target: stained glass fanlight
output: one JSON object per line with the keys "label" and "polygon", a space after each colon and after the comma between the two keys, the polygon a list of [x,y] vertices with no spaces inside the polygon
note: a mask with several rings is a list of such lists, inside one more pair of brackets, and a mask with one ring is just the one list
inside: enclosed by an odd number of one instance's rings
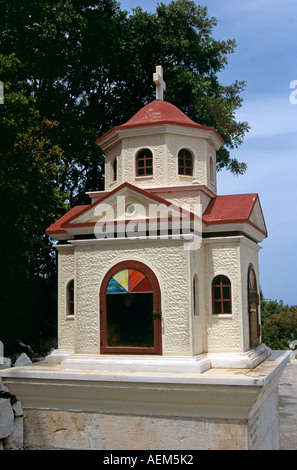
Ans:
{"label": "stained glass fanlight", "polygon": [[106,294],[111,294],[144,293],[148,293],[153,291],[151,284],[148,278],[141,272],[137,270],[133,269],[123,269],[112,276],[108,284]]}

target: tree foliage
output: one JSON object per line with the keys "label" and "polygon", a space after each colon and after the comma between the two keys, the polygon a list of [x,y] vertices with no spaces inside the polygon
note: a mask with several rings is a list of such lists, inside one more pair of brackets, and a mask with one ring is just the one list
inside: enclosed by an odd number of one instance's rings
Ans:
{"label": "tree foliage", "polygon": [[[36,106],[36,101],[28,92],[20,81],[14,79],[23,73],[23,67],[19,60],[12,54],[8,56],[0,54],[0,74],[4,82],[4,103],[1,107],[0,122],[1,143],[0,154],[0,233],[1,255],[0,271],[1,319],[1,340],[9,343],[14,334],[29,336],[43,325],[48,324],[45,315],[46,309],[45,287],[55,276],[55,259],[51,255],[49,239],[44,235],[44,227],[48,226],[54,217],[61,216],[66,208],[64,201],[65,197],[61,192],[59,182],[62,152],[58,145],[53,145],[50,139],[50,133],[57,123],[41,117]],[[50,290],[47,295],[50,299],[52,295]],[[29,322],[31,329],[25,329]]]}
{"label": "tree foliage", "polygon": [[242,103],[240,94],[245,83],[236,81],[228,86],[222,86],[217,75],[226,66],[228,55],[235,52],[235,40],[222,41],[216,40],[211,36],[216,25],[216,18],[208,17],[206,9],[189,0],[172,1],[169,5],[159,4],[155,13],[149,13],[138,7],[130,14],[122,10],[115,0],[46,0],[40,3],[33,0],[5,2],[1,0],[3,14],[0,20],[2,28],[1,48],[8,53],[15,53],[26,69],[24,79],[31,93],[37,100],[41,114],[60,123],[55,133],[55,139],[64,151],[65,169],[62,182],[62,190],[69,193],[71,204],[78,201],[86,190],[103,189],[103,155],[93,141],[112,126],[125,122],[145,104],[156,98],[152,75],[156,65],[161,64],[165,72],[167,90],[165,99],[173,103],[197,122],[215,127],[227,144],[218,153],[218,169],[226,168],[235,174],[244,173],[246,165],[230,155],[230,150],[240,145],[248,128],[247,123],[236,122],[235,113]]}
{"label": "tree foliage", "polygon": [[261,299],[261,306],[262,328],[262,340],[269,348],[276,350],[281,350],[290,349],[290,342],[297,340],[297,306],[289,306],[277,301]]}

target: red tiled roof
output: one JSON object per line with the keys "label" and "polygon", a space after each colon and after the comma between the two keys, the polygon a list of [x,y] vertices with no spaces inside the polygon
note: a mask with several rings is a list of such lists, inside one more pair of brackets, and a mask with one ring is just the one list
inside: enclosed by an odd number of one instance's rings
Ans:
{"label": "red tiled roof", "polygon": [[96,140],[97,144],[110,133],[117,130],[162,124],[170,124],[183,126],[201,129],[210,130],[216,133],[219,137],[223,144],[224,143],[222,139],[213,127],[205,126],[196,123],[184,114],[184,113],[171,103],[161,100],[156,100],[146,105],[142,108],[130,119],[125,123],[119,126],[114,127]]}
{"label": "red tiled roof", "polygon": [[258,196],[255,192],[250,194],[226,195],[218,196],[211,200],[203,215],[203,222],[209,225],[216,224],[242,222],[246,222],[248,221]]}
{"label": "red tiled roof", "polygon": [[[223,224],[240,223],[244,223],[248,222],[254,225],[249,219],[255,204],[258,198],[258,194],[254,193],[249,194],[227,195],[217,196],[210,201],[202,217],[202,221],[207,225]],[[124,183],[92,204],[86,205],[75,206],[47,229],[46,232],[49,236],[55,234],[66,234],[67,232],[66,228],[72,225],[72,221],[79,215],[84,213],[92,207],[102,202],[124,187],[130,188],[159,202],[166,203],[168,202],[166,200],[155,195],[150,194],[149,192],[128,183]],[[73,224],[73,226],[93,225],[92,224],[77,224]],[[267,231],[262,231],[259,227],[255,227],[267,235]]]}

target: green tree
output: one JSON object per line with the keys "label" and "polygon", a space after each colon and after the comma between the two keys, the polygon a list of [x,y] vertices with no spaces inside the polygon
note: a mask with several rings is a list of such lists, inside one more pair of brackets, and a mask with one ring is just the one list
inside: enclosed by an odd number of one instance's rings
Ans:
{"label": "green tree", "polygon": [[206,9],[189,0],[172,1],[169,5],[159,4],[155,13],[149,13],[138,7],[130,14],[122,10],[115,0],[46,0],[40,3],[33,0],[5,2],[0,0],[1,9],[4,13],[0,19],[3,34],[0,40],[0,47],[9,53],[15,53],[24,65],[26,72],[24,79],[32,94],[37,100],[41,114],[61,123],[54,132],[54,139],[64,151],[64,173],[61,182],[63,191],[68,192],[71,204],[84,201],[84,191],[103,189],[103,168],[104,156],[94,142],[99,135],[107,131],[111,126],[123,123],[144,105],[156,98],[152,75],[157,64],[164,67],[167,89],[165,99],[176,105],[194,120],[202,124],[214,126],[227,143],[218,153],[218,169],[226,168],[235,174],[243,173],[247,166],[230,156],[230,150],[240,145],[248,128],[247,123],[236,122],[235,111],[243,104],[240,95],[245,83],[236,81],[228,86],[222,86],[217,75],[227,65],[227,56],[235,52],[235,40],[218,41],[211,36],[217,20],[208,17]]}
{"label": "green tree", "polygon": [[[59,186],[59,175],[61,168],[62,151],[58,146],[51,143],[49,136],[56,123],[41,117],[36,107],[35,100],[15,77],[23,74],[22,64],[13,54],[8,56],[0,54],[0,75],[4,84],[4,103],[0,108],[0,132],[2,137],[0,152],[0,240],[2,251],[0,267],[1,321],[1,340],[8,349],[18,337],[30,339],[40,333],[41,326],[53,321],[48,309],[54,305],[50,302],[52,293],[50,289],[45,298],[46,286],[54,278],[55,268],[55,258],[52,254],[50,241],[44,234],[44,228],[50,224],[53,218],[61,215],[66,209],[64,201],[65,197],[61,192]],[[51,313],[56,314],[54,309]]]}
{"label": "green tree", "polygon": [[297,306],[292,306],[284,305],[282,301],[275,301],[262,299],[261,302],[262,330],[262,341],[271,348],[277,350],[281,350],[290,349],[289,344],[291,342],[297,340]]}
{"label": "green tree", "polygon": [[129,119],[128,113],[139,108],[142,104],[154,99],[154,86],[151,79],[153,66],[159,64],[164,67],[166,78],[166,92],[165,99],[173,103],[195,121],[201,124],[215,127],[224,140],[226,145],[217,154],[218,169],[226,168],[235,174],[244,173],[247,165],[230,156],[230,150],[239,146],[249,128],[247,122],[236,122],[235,111],[243,104],[240,95],[246,83],[237,81],[225,87],[219,81],[218,74],[227,64],[227,56],[235,51],[236,44],[234,40],[221,41],[213,39],[212,32],[217,23],[216,19],[208,16],[206,7],[202,7],[189,0],[176,0],[167,5],[161,3],[157,6],[156,13],[152,14],[145,12],[139,7],[128,18],[122,41],[122,53],[125,58],[121,63],[126,64],[124,89],[122,93],[116,88],[118,95],[128,101],[123,119]]}

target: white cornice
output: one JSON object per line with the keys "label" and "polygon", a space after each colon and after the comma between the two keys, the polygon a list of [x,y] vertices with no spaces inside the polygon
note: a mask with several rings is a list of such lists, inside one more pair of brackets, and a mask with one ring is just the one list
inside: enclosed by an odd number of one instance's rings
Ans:
{"label": "white cornice", "polygon": [[203,238],[203,244],[234,244],[243,243],[249,246],[258,251],[262,249],[262,247],[260,246],[255,242],[251,240],[243,235],[239,235],[237,236],[215,237]]}
{"label": "white cornice", "polygon": [[217,150],[223,145],[221,139],[214,130],[173,124],[161,124],[157,125],[151,125],[122,128],[115,128],[108,133],[98,144],[104,151],[112,145],[125,138],[136,137],[148,135],[168,134],[177,135],[181,135],[189,137],[194,137],[203,138],[211,141],[216,150]]}
{"label": "white cornice", "polygon": [[[216,197],[216,193],[211,190],[206,186],[202,184],[193,183],[191,184],[176,186],[171,186],[149,187],[141,187],[143,190],[153,194],[176,192],[202,191],[212,198]],[[112,190],[105,191],[92,191],[84,193],[89,196],[93,202],[98,199],[108,195]]]}
{"label": "white cornice", "polygon": [[164,242],[169,243],[178,243],[176,242],[185,243],[189,243],[193,240],[187,240],[182,238],[182,235],[172,235],[170,236],[166,235],[162,236],[162,235],[155,238],[145,237],[147,236],[141,237],[141,236],[133,238],[126,237],[124,238],[111,238],[97,239],[75,240],[71,240],[70,242],[72,246],[98,245],[103,244],[107,245],[109,244],[113,244],[119,245],[131,243],[145,243],[149,242],[154,243]]}
{"label": "white cornice", "polygon": [[207,233],[228,232],[233,232],[238,231],[243,232],[249,237],[253,239],[258,242],[261,242],[267,237],[249,223],[245,222],[239,222],[237,223],[219,224],[215,224],[211,225],[203,224],[203,233]]}
{"label": "white cornice", "polygon": [[55,245],[55,249],[59,251],[73,251],[73,246],[70,244],[58,244],[60,245]]}

